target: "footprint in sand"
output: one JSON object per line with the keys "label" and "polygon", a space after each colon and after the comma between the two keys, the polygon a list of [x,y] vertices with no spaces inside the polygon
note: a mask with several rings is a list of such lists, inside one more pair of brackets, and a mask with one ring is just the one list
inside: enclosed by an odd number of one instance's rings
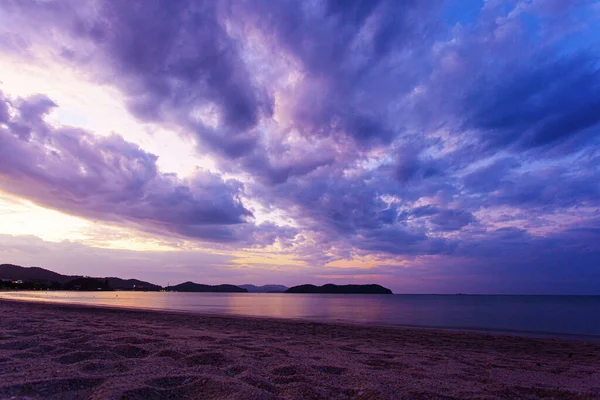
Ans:
{"label": "footprint in sand", "polygon": [[153,354],[153,356],[158,357],[163,357],[170,358],[174,360],[179,360],[183,358],[183,354],[174,350],[169,349],[165,349],[157,352]]}
{"label": "footprint in sand", "polygon": [[[31,382],[15,385],[0,387],[0,397],[7,396],[11,397],[18,396],[27,396],[45,398],[56,396],[65,397],[64,394],[71,392],[77,392],[91,389],[103,383],[106,379],[56,379],[54,380],[46,380]],[[77,396],[82,398],[85,396]],[[75,396],[70,396],[70,398]]]}
{"label": "footprint in sand", "polygon": [[352,346],[340,346],[339,349],[346,352],[355,353],[361,353],[361,351],[356,348]]}
{"label": "footprint in sand", "polygon": [[292,366],[284,366],[273,369],[272,373],[277,376],[272,380],[273,383],[282,385],[299,382],[303,382],[306,380],[302,374],[298,367]]}
{"label": "footprint in sand", "polygon": [[315,366],[314,368],[318,371],[326,374],[335,375],[339,375],[343,374],[346,370],[346,368],[339,367],[333,366]]}
{"label": "footprint in sand", "polygon": [[116,359],[117,357],[113,354],[106,352],[74,352],[62,356],[55,359],[56,362],[62,364],[73,364],[88,360],[109,359]]}
{"label": "footprint in sand", "polygon": [[192,338],[199,340],[200,341],[205,341],[212,342],[217,341],[217,339],[211,336],[204,335],[202,336],[196,336]]}
{"label": "footprint in sand", "polygon": [[19,331],[17,334],[18,337],[29,337],[34,336],[39,334],[39,332],[35,331]]}
{"label": "footprint in sand", "polygon": [[94,339],[94,337],[87,335],[85,336],[81,336],[74,338],[69,341],[70,343],[75,345],[84,344]]}
{"label": "footprint in sand", "polygon": [[52,345],[40,345],[36,350],[37,353],[45,353],[43,354],[49,353],[57,349],[56,348],[56,347]]}
{"label": "footprint in sand", "polygon": [[249,368],[242,366],[234,366],[229,368],[225,371],[225,375],[231,377],[238,375],[247,370]]}
{"label": "footprint in sand", "polygon": [[226,364],[228,360],[223,354],[216,352],[206,352],[193,355],[186,358],[185,361],[188,367],[201,366],[222,366]]}
{"label": "footprint in sand", "polygon": [[144,382],[149,386],[165,389],[176,387],[191,383],[198,378],[191,376],[166,376],[168,377],[155,378]]}
{"label": "footprint in sand", "polygon": [[177,394],[166,390],[157,389],[152,387],[144,387],[126,391],[121,394],[118,398],[125,400],[160,400],[175,399]]}
{"label": "footprint in sand", "polygon": [[118,345],[112,348],[112,350],[114,353],[126,358],[144,358],[148,356],[148,351],[142,348],[130,345]]}
{"label": "footprint in sand", "polygon": [[383,370],[404,370],[410,367],[408,365],[392,361],[385,360],[381,359],[367,359],[369,360],[359,361],[359,362],[370,367],[374,369]]}
{"label": "footprint in sand", "polygon": [[275,355],[269,352],[262,351],[262,352],[253,353],[253,355],[254,357],[259,359],[264,358],[270,358],[274,356]]}
{"label": "footprint in sand", "polygon": [[38,357],[39,357],[39,355],[34,353],[26,352],[19,352],[21,353],[17,353],[12,356],[13,359],[32,359]]}
{"label": "footprint in sand", "polygon": [[97,373],[107,371],[113,368],[112,364],[108,363],[99,362],[91,361],[84,361],[78,364],[78,369],[81,371],[89,373]]}
{"label": "footprint in sand", "polygon": [[279,385],[285,385],[295,383],[301,383],[306,382],[306,381],[305,377],[293,375],[295,376],[285,377],[277,377],[272,380],[273,383]]}
{"label": "footprint in sand", "polygon": [[[189,383],[183,383],[186,377],[173,377],[173,381],[168,380],[172,378],[167,376],[162,383],[173,384],[176,386],[170,386],[165,388],[149,386],[131,390],[124,392],[120,398],[129,400],[146,399],[156,400],[190,398],[215,399],[228,398],[237,390],[233,386],[212,379],[208,377],[197,377],[190,379]],[[179,378],[184,378],[183,382],[179,383]],[[154,385],[158,382],[153,382]]]}
{"label": "footprint in sand", "polygon": [[245,383],[249,385],[268,392],[273,393],[277,392],[277,387],[269,382],[261,378],[254,376],[247,376],[241,379],[244,383]]}
{"label": "footprint in sand", "polygon": [[0,350],[8,350],[19,351],[28,349],[36,346],[39,344],[37,341],[33,341],[29,340],[30,341],[17,341],[5,343],[0,344]]}
{"label": "footprint in sand", "polygon": [[254,338],[250,336],[240,335],[236,335],[234,336],[230,336],[230,339],[244,341],[250,340],[254,340]]}
{"label": "footprint in sand", "polygon": [[235,345],[235,347],[240,349],[252,352],[260,352],[264,350],[261,348],[251,346],[241,345]]}
{"label": "footprint in sand", "polygon": [[272,374],[279,376],[291,376],[299,373],[299,371],[297,367],[293,366],[282,366],[284,367],[279,367],[272,370]]}
{"label": "footprint in sand", "polygon": [[159,339],[150,338],[132,337],[119,337],[111,340],[114,341],[112,342],[124,344],[139,345],[151,343],[162,343],[163,341]]}

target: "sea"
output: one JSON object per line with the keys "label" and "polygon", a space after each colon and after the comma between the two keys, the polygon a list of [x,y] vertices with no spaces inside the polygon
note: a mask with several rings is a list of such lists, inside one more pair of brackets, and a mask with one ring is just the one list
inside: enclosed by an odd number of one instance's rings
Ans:
{"label": "sea", "polygon": [[346,295],[322,294],[240,293],[126,292],[21,291],[17,292],[0,292],[0,298],[17,300],[159,310],[165,310],[203,314],[214,314],[303,320],[307,321],[385,326],[396,326],[511,334],[540,337],[556,337],[600,341],[600,296],[506,295]]}

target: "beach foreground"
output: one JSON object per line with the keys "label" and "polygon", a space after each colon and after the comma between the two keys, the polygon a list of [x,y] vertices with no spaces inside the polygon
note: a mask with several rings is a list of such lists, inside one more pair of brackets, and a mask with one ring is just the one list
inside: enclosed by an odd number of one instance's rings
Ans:
{"label": "beach foreground", "polygon": [[377,399],[528,398],[583,399],[600,398],[600,344],[575,341],[425,330],[339,325],[267,319],[243,318],[49,304],[0,301],[0,398],[109,399],[274,399],[278,398],[303,399]]}

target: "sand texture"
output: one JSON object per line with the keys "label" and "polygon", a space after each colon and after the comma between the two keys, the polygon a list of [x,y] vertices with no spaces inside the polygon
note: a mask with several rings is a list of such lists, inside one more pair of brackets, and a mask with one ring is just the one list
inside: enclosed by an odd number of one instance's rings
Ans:
{"label": "sand texture", "polygon": [[0,301],[0,398],[99,399],[450,399],[458,398],[505,399],[600,399],[600,344],[574,341],[427,330],[384,328],[186,314]]}

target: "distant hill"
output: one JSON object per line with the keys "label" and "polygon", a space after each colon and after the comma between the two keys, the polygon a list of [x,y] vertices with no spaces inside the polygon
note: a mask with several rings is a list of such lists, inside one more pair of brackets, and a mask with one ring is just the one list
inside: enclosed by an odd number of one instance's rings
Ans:
{"label": "distant hill", "polygon": [[25,267],[9,264],[0,264],[0,279],[7,279],[29,281],[41,281],[58,282],[62,284],[74,279],[82,277],[80,276],[73,276],[63,275],[52,271],[37,267]]}
{"label": "distant hill", "polygon": [[[126,290],[159,291],[163,287],[151,283],[135,279],[123,279],[115,277],[85,277],[77,275],[63,275],[40,267],[26,267],[10,264],[0,264],[0,287],[24,290],[38,288],[48,288],[54,290],[95,290],[99,288],[103,290]],[[268,285],[258,286],[249,284],[237,286],[228,284],[216,285],[210,285],[200,284],[188,281],[174,286],[170,286],[164,289],[171,291],[188,292],[259,293],[318,293],[341,294],[392,294],[391,290],[376,284],[362,285],[339,285],[329,284],[318,286],[307,284],[288,288],[282,285]],[[21,280],[23,283],[13,284],[9,281]]]}
{"label": "distant hill", "polygon": [[112,290],[109,284],[108,279],[84,278],[77,278],[70,281],[63,285],[63,290],[71,290],[94,291],[100,290],[104,291],[108,291]]}
{"label": "distant hill", "polygon": [[393,294],[391,290],[377,284],[357,285],[340,285],[328,284],[321,286],[307,284],[292,287],[286,290],[285,293],[311,293],[334,294]]}
{"label": "distant hill", "polygon": [[117,290],[125,290],[148,291],[159,291],[163,288],[161,286],[135,279],[129,279],[125,280],[120,278],[114,277],[109,277],[105,279],[107,279],[109,284],[112,289]]}
{"label": "distant hill", "polygon": [[245,293],[249,290],[233,285],[226,284],[218,285],[211,285],[199,284],[189,281],[175,286],[170,286],[164,289],[171,291],[184,292],[222,292]]}
{"label": "distant hill", "polygon": [[[9,264],[0,264],[0,279],[21,280],[25,282],[46,283],[48,287],[52,283],[58,283],[62,287],[52,286],[53,289],[72,290],[72,285],[66,285],[70,282],[80,279],[84,279],[84,276],[78,276],[64,275],[45,269],[37,267],[25,267]],[[120,278],[112,277],[107,278],[101,277],[89,279],[99,279],[103,281],[108,280],[108,286],[114,290],[144,290],[157,291],[162,289],[161,286],[135,279],[129,279],[125,280]]]}
{"label": "distant hill", "polygon": [[272,284],[268,285],[258,286],[250,284],[246,284],[238,286],[245,289],[251,293],[283,293],[289,288],[283,285],[278,285]]}

